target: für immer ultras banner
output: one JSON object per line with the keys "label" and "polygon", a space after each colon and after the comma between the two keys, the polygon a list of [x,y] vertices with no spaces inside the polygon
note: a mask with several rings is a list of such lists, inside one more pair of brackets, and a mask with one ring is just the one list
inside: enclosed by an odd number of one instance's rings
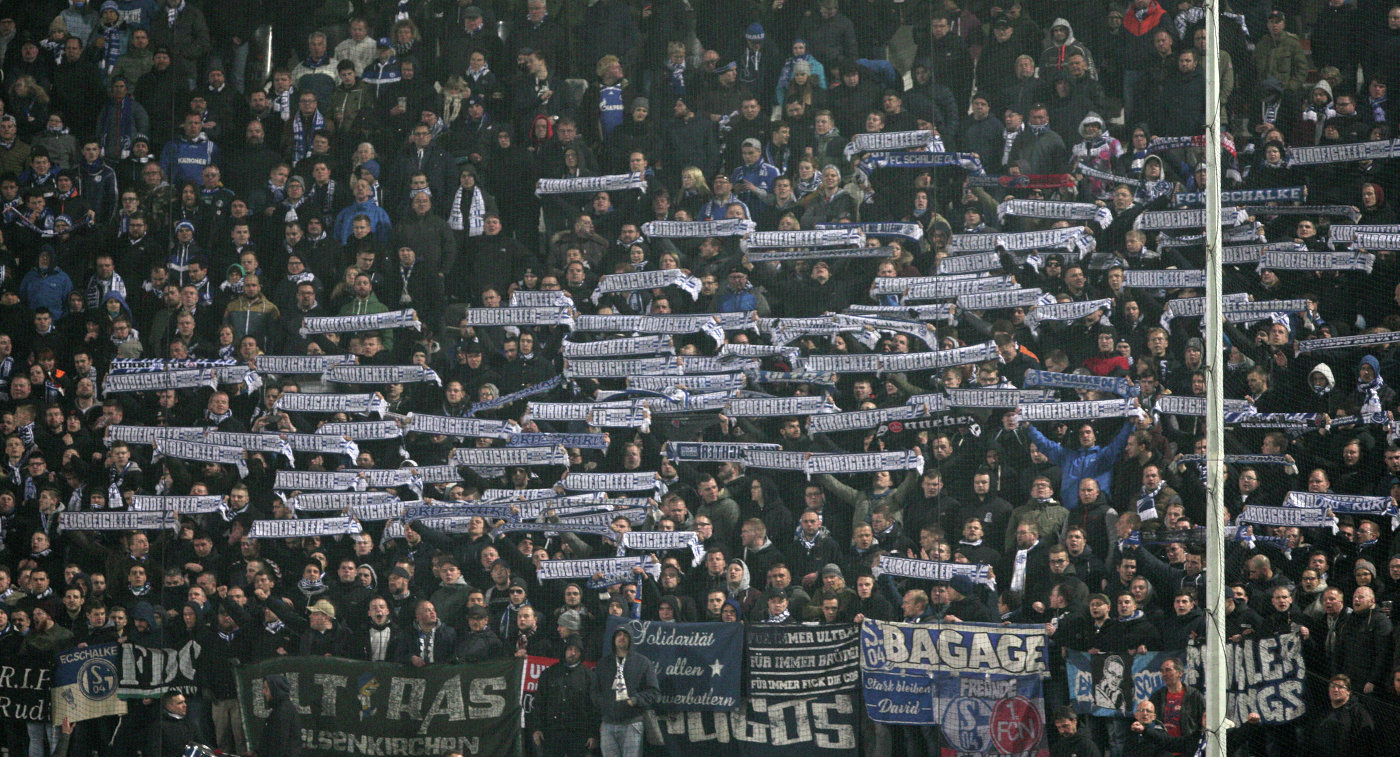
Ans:
{"label": "f\u00fcr immer ultras banner", "polygon": [[327,657],[280,657],[237,669],[241,715],[251,748],[263,754],[276,753],[276,746],[258,743],[270,710],[262,695],[262,679],[271,674],[284,674],[301,721],[302,757],[351,757],[357,755],[433,755],[459,752],[465,755],[506,755],[519,753],[521,685],[524,660],[512,659],[465,665],[437,665],[418,668],[390,663],[366,662]]}
{"label": "f\u00fcr immer ultras banner", "polygon": [[812,626],[791,624],[762,624],[747,629],[748,697],[741,699],[739,707],[727,713],[693,712],[671,714],[660,721],[668,750],[673,757],[711,757],[737,750],[737,757],[857,757],[860,714],[855,699],[859,680],[859,626],[853,625]]}
{"label": "f\u00fcr immer ultras banner", "polygon": [[625,628],[631,636],[631,649],[652,661],[662,694],[655,708],[659,712],[731,711],[740,705],[740,675],[744,629],[743,624],[691,623],[666,623],[609,617],[604,653],[611,653],[611,637],[618,628]]}
{"label": "f\u00fcr immer ultras banner", "polygon": [[868,620],[861,627],[861,668],[868,716],[880,723],[927,725],[938,723],[933,681],[935,674],[984,674],[1010,676],[1047,676],[1047,640],[1043,626],[980,624],[975,623],[925,624],[890,623]]}

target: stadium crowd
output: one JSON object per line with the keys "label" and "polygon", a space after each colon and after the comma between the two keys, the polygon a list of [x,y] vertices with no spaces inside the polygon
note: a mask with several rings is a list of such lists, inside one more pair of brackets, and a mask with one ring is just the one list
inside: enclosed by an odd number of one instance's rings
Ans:
{"label": "stadium crowd", "polygon": [[[0,3],[0,233],[0,660],[114,640],[173,648],[198,640],[200,695],[130,703],[131,715],[78,723],[68,752],[173,757],[190,739],[246,753],[230,660],[325,654],[422,666],[526,654],[561,658],[545,675],[524,738],[543,755],[581,755],[600,747],[609,755],[640,754],[639,715],[654,687],[640,667],[624,665],[628,702],[613,699],[614,677],[577,666],[602,659],[605,617],[724,622],[968,621],[1046,624],[1054,673],[1045,690],[1055,755],[1160,755],[1193,751],[1203,706],[1174,661],[1159,701],[1129,718],[1078,718],[1069,710],[1062,651],[1179,650],[1202,639],[1203,544],[1150,537],[1205,524],[1203,486],[1204,419],[1157,411],[1162,397],[1205,394],[1200,316],[1161,317],[1200,287],[1125,287],[1125,271],[1203,268],[1201,241],[1134,223],[1203,189],[1203,3],[1084,0],[286,0],[8,0]],[[1014,407],[953,408],[925,419],[837,433],[809,433],[809,417],[730,417],[721,410],[608,429],[606,449],[569,448],[570,471],[656,471],[656,503],[639,525],[619,518],[616,529],[696,531],[705,556],[665,552],[660,576],[608,587],[537,579],[541,560],[613,555],[614,540],[584,533],[498,532],[483,518],[462,534],[408,522],[397,539],[372,522],[358,536],[250,539],[253,521],[293,517],[276,472],[444,465],[455,447],[494,444],[426,433],[359,442],[358,454],[246,452],[246,467],[178,459],[107,436],[120,424],[296,434],[364,415],[279,411],[284,392],[381,391],[389,413],[452,416],[562,374],[564,345],[620,336],[553,325],[467,326],[467,309],[509,306],[516,292],[562,292],[579,314],[749,313],[765,319],[810,318],[856,306],[927,329],[806,334],[761,358],[764,371],[801,371],[806,355],[921,352],[994,342],[996,358],[938,370],[836,375],[833,381],[751,382],[748,388],[785,396],[828,394],[841,411],[888,407],[955,388],[1026,388],[1027,370],[1127,379],[1142,411],[1125,418],[1028,424]],[[1333,224],[1395,225],[1400,173],[1393,158],[1294,164],[1293,149],[1390,139],[1400,117],[1400,7],[1373,0],[1229,0],[1222,24],[1222,99],[1229,117],[1226,190],[1307,190],[1252,208],[1236,242],[1291,242],[1308,251],[1348,250]],[[1382,248],[1367,271],[1227,268],[1227,291],[1259,300],[1306,299],[1306,308],[1228,325],[1227,394],[1263,413],[1315,413],[1299,424],[1232,430],[1227,451],[1279,461],[1230,466],[1226,506],[1282,505],[1290,490],[1397,497],[1400,439],[1383,416],[1397,408],[1397,345],[1300,352],[1306,340],[1400,329],[1400,260]],[[1390,516],[1340,518],[1339,529],[1257,528],[1278,539],[1228,545],[1229,636],[1305,633],[1308,715],[1286,726],[1236,724],[1239,754],[1388,754],[1400,740],[1400,641],[1390,618],[1400,587]],[[997,273],[1046,295],[1028,307],[925,313],[897,293],[871,293],[876,278],[937,276],[969,235],[1042,231],[1079,224],[1086,230],[1070,249],[1001,250]],[[199,388],[103,393],[114,360],[222,361],[255,367],[261,355],[341,355],[365,365],[431,366],[442,382],[353,387],[299,375]],[[749,220],[762,232],[854,222],[906,224],[901,235],[867,237],[890,254],[751,262],[738,238],[646,235],[647,222]],[[809,453],[917,450],[924,470],[829,475],[667,459],[667,441],[758,442]],[[65,513],[121,511],[146,494],[224,496],[220,511],[182,517],[177,532],[63,530]],[[562,468],[460,469],[461,478],[420,492],[435,501],[477,500],[489,489],[548,489]],[[928,138],[912,151],[965,157],[933,168],[880,167],[848,144],[855,135],[920,131]],[[994,583],[900,579],[875,570],[880,554],[991,565]],[[379,313],[414,308],[422,330],[305,335],[306,318]],[[866,723],[864,754],[936,754],[934,730]],[[686,270],[700,285],[593,295],[608,274]],[[639,174],[642,189],[536,195],[538,180]],[[477,413],[534,432],[598,432],[585,421],[534,421],[521,399]],[[998,212],[1007,199],[1089,204],[1103,211],[1073,222]],[[8,754],[47,757],[57,735],[42,723],[4,722]],[[624,386],[618,378],[574,378],[533,399],[591,403]],[[1036,319],[1036,306],[1102,300],[1104,306],[1065,322]],[[676,334],[676,354],[716,355],[714,336]],[[271,24],[271,76],[256,73],[255,28]],[[728,344],[769,344],[772,330],[733,330]],[[1051,389],[1057,402],[1111,397],[1091,390]],[[1287,204],[1331,207],[1325,215],[1287,213]],[[294,730],[269,754],[296,754]]]}

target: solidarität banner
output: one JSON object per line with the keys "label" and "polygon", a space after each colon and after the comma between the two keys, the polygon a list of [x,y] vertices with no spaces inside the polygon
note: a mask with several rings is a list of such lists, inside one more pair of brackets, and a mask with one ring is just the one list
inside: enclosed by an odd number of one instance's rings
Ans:
{"label": "solidarit\u00e4t banner", "polygon": [[731,711],[740,705],[740,674],[742,663],[744,628],[742,624],[705,623],[666,623],[609,617],[604,653],[611,654],[611,639],[616,629],[625,629],[631,635],[631,650],[641,654],[653,663],[660,688],[660,697],[655,708],[656,712]]}
{"label": "solidarit\u00e4t banner", "polygon": [[855,757],[858,753],[859,713],[855,697],[859,681],[859,627],[854,625],[815,626],[778,624],[752,626],[747,629],[748,695],[730,712],[677,712],[661,718],[660,723],[668,752],[674,757],[713,757],[719,749],[737,750],[739,757]]}
{"label": "solidarit\u00e4t banner", "polygon": [[959,623],[909,624],[866,620],[861,629],[861,666],[867,715],[877,722],[893,724],[928,725],[939,722],[940,713],[936,712],[934,677],[940,674],[973,674],[977,676],[1047,676],[1047,639],[1043,626]]}
{"label": "solidarit\u00e4t banner", "polygon": [[347,757],[353,755],[429,755],[456,752],[472,755],[502,755],[519,753],[521,688],[524,660],[511,659],[472,664],[412,667],[390,663],[366,662],[328,657],[285,657],[237,668],[240,710],[250,748],[268,755],[277,747],[258,743],[270,710],[262,694],[262,679],[271,674],[282,674],[290,685],[292,701],[300,714],[303,757]]}

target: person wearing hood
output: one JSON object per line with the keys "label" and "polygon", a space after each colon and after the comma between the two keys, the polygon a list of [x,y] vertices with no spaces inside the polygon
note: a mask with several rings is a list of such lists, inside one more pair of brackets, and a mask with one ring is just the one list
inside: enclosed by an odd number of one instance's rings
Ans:
{"label": "person wearing hood", "polygon": [[737,601],[745,614],[750,613],[759,600],[760,592],[751,586],[752,578],[748,567],[743,560],[735,558],[726,566],[724,586],[728,598]]}
{"label": "person wearing hood", "polygon": [[1076,40],[1070,22],[1063,18],[1055,18],[1042,41],[1038,62],[1042,75],[1057,73],[1066,69],[1068,59],[1075,54],[1082,55],[1088,68],[1088,74],[1091,78],[1098,79],[1098,73],[1091,53],[1087,47]]}
{"label": "person wearing hood", "polygon": [[1337,115],[1333,102],[1333,92],[1330,83],[1324,79],[1319,79],[1312,87],[1303,104],[1302,111],[1293,127],[1290,139],[1291,144],[1303,146],[1318,145],[1321,141],[1328,121]]}
{"label": "person wearing hood", "polygon": [[1084,121],[1096,106],[1090,98],[1085,88],[1077,87],[1072,75],[1067,71],[1057,71],[1052,76],[1052,82],[1045,97],[1045,101],[1052,130],[1059,135],[1064,144],[1073,144],[1077,147],[1077,139],[1082,138],[1081,127]]}
{"label": "person wearing hood", "polygon": [[943,620],[947,622],[992,622],[995,618],[985,598],[986,590],[978,586],[970,577],[964,574],[957,574],[951,578],[945,593],[949,601]]}
{"label": "person wearing hood", "polygon": [[[1397,217],[1394,208],[1387,204],[1386,193],[1384,188],[1380,183],[1368,182],[1362,185],[1360,192],[1360,204],[1358,208],[1361,212],[1360,224],[1395,224]],[[1332,126],[1329,120],[1328,127]]]}
{"label": "person wearing hood", "polygon": [[947,145],[962,144],[958,141],[961,130],[961,114],[951,89],[934,77],[932,65],[928,60],[916,60],[911,71],[911,86],[904,92],[905,112],[919,114],[933,114],[933,122]]}
{"label": "person wearing hood", "polygon": [[[560,661],[541,672],[532,710],[527,717],[526,728],[536,749],[544,749],[545,754],[566,757],[587,755],[597,748],[600,716],[590,696],[593,681],[591,671],[583,665],[583,642],[580,636],[573,634],[565,639]],[[547,733],[549,746],[545,747]]]}
{"label": "person wearing hood", "polygon": [[203,709],[203,719],[212,716],[213,734],[219,748],[227,754],[245,753],[247,748],[242,719],[239,714],[237,685],[232,666],[234,662],[246,664],[253,662],[254,634],[244,630],[252,624],[243,608],[231,601],[220,606],[213,626],[202,625],[195,635],[195,641],[199,643],[202,653],[196,661],[196,679],[201,691],[200,702],[195,709],[198,716]]}
{"label": "person wearing hood", "polygon": [[[1105,120],[1096,112],[1090,110],[1079,123],[1078,131],[1081,141],[1075,143],[1071,150],[1071,164],[1076,167],[1081,164],[1112,174],[1114,162],[1125,153],[1122,143],[1107,132]],[[1081,194],[1100,199],[1110,198],[1113,188],[1113,183],[1100,179],[1086,177],[1080,180]]]}
{"label": "person wearing hood", "polygon": [[270,712],[264,723],[261,737],[258,742],[259,749],[249,752],[250,757],[301,757],[301,723],[296,706],[290,699],[290,686],[283,674],[270,674],[263,681],[262,692],[265,703]]}
{"label": "person wearing hood", "polygon": [[651,660],[632,650],[632,636],[625,628],[618,628],[612,635],[610,648],[595,669],[590,688],[590,696],[602,719],[600,734],[603,754],[619,757],[640,757],[644,730],[643,717],[644,711],[655,704],[660,694],[655,668]]}

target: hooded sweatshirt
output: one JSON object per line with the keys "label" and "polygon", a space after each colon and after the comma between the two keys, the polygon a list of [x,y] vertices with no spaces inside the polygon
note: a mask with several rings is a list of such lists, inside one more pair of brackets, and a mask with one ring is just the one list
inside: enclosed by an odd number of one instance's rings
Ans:
{"label": "hooded sweatshirt", "polygon": [[271,674],[265,679],[271,694],[270,701],[266,703],[270,712],[264,723],[262,737],[257,744],[258,752],[261,757],[301,757],[301,725],[296,708],[290,698],[290,686],[282,674]]}

